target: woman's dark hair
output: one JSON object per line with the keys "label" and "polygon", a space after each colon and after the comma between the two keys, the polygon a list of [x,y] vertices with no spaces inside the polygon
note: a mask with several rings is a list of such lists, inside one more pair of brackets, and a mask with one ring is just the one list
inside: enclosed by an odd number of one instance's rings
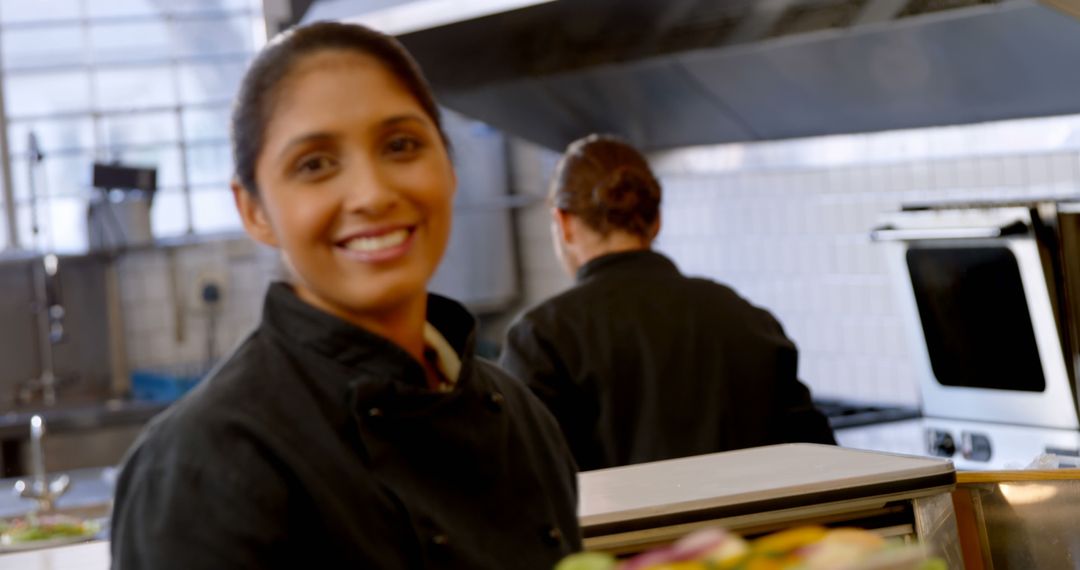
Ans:
{"label": "woman's dark hair", "polygon": [[579,217],[593,230],[605,237],[616,229],[648,239],[659,215],[661,188],[644,157],[634,147],[611,135],[590,135],[569,145],[558,165],[552,184],[550,198],[554,207]]}
{"label": "woman's dark hair", "polygon": [[256,161],[264,143],[266,129],[280,94],[280,86],[301,60],[318,52],[338,50],[350,51],[375,57],[403,84],[433,121],[444,143],[449,143],[442,126],[440,113],[429,86],[418,65],[404,47],[392,37],[359,25],[330,22],[319,22],[286,31],[271,40],[255,58],[244,76],[232,112],[232,145],[236,176],[247,191],[257,193],[255,177]]}

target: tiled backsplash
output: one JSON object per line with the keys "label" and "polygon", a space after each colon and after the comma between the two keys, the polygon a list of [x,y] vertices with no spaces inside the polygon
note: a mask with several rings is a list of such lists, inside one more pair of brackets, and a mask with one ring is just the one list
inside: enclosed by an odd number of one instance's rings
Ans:
{"label": "tiled backsplash", "polygon": [[[868,237],[879,215],[912,201],[1080,195],[1079,119],[1064,118],[805,140],[693,148],[655,155],[652,160],[664,187],[662,230],[656,247],[674,258],[685,273],[704,276],[729,284],[752,302],[774,312],[800,348],[800,375],[819,396],[882,403],[917,404],[919,396],[909,346],[882,251]],[[546,205],[538,203],[519,213],[526,298],[532,304],[570,284],[552,254]],[[518,192],[543,194],[557,154],[520,144],[514,168],[526,167],[518,176]]]}
{"label": "tiled backsplash", "polygon": [[[117,263],[124,320],[125,346],[129,369],[153,369],[175,366],[204,367],[212,356],[220,357],[228,352],[252,330],[259,320],[265,288],[270,281],[282,276],[278,253],[256,244],[246,237],[237,238],[127,254]],[[212,350],[208,345],[211,319],[205,304],[200,301],[199,285],[210,280],[221,283],[222,292],[213,332],[215,340]]]}

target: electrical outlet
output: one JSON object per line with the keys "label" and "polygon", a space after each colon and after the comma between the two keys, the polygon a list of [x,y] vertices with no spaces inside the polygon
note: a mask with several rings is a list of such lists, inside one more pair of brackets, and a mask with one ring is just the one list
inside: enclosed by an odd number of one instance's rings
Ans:
{"label": "electrical outlet", "polygon": [[228,288],[228,271],[224,266],[213,263],[209,263],[198,267],[192,272],[193,278],[190,282],[190,288],[187,295],[187,303],[189,310],[200,313],[210,311],[215,307],[220,308],[224,301]]}

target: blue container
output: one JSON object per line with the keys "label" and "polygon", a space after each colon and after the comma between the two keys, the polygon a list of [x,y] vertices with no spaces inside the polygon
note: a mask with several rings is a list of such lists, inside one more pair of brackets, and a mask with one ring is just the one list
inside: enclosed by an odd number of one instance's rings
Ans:
{"label": "blue container", "polygon": [[198,383],[205,376],[206,370],[203,366],[174,366],[154,369],[141,369],[132,371],[131,375],[132,395],[135,400],[158,402],[171,402],[180,398]]}

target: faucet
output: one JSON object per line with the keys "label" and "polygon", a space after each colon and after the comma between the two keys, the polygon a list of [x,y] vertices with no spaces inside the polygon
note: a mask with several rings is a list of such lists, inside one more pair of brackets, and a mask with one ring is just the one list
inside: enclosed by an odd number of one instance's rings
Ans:
{"label": "faucet", "polygon": [[36,414],[31,417],[30,424],[31,448],[31,479],[29,483],[25,480],[19,479],[14,486],[14,490],[23,498],[35,500],[38,507],[32,511],[29,518],[33,520],[39,514],[48,514],[55,510],[55,501],[68,491],[70,486],[70,478],[65,474],[49,482],[45,469],[43,444],[46,431],[44,419]]}
{"label": "faucet", "polygon": [[42,257],[41,267],[34,267],[35,296],[36,311],[38,315],[38,327],[40,366],[41,371],[38,377],[22,381],[16,388],[16,401],[22,404],[30,403],[36,393],[40,393],[42,402],[46,406],[56,405],[58,380],[54,372],[55,367],[53,345],[63,340],[65,334],[63,321],[65,313],[60,297],[59,282],[57,275],[59,268],[59,258],[54,254],[47,254]]}

